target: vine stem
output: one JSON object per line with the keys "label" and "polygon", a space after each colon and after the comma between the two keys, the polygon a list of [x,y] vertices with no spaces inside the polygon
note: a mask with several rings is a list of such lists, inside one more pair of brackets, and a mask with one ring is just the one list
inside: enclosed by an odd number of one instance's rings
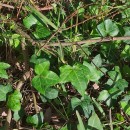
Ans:
{"label": "vine stem", "polygon": [[112,117],[111,109],[110,107],[109,113],[110,125],[110,130],[113,130]]}
{"label": "vine stem", "polygon": [[[122,37],[108,37],[100,38],[102,37],[95,39],[89,39],[81,41],[73,42],[61,42],[62,47],[63,46],[65,46],[78,45],[76,44],[81,45],[85,44],[90,45],[96,43],[100,43],[112,41],[123,40],[130,40],[130,36],[124,36]],[[53,47],[58,46],[59,46],[59,43],[51,43],[47,45],[44,46],[46,47],[55,46]]]}
{"label": "vine stem", "polygon": [[71,42],[61,42],[61,40],[59,45],[59,42],[50,42],[51,39],[56,33],[58,33],[59,30],[56,31],[51,37],[51,38],[50,37],[48,41],[47,39],[47,43],[45,40],[37,41],[33,40],[26,32],[24,32],[22,28],[16,24],[15,25],[15,31],[23,37],[25,37],[27,41],[28,40],[33,46],[37,45],[40,46],[40,50],[38,52],[43,48],[46,47],[53,47],[60,46],[61,43],[61,46],[69,46],[78,44],[79,45],[85,45],[83,44],[90,45],[96,43],[100,43],[113,41],[122,40],[130,40],[130,36],[114,37],[105,37],[103,38],[101,37],[93,39],[92,38],[90,39],[85,40],[81,41]]}

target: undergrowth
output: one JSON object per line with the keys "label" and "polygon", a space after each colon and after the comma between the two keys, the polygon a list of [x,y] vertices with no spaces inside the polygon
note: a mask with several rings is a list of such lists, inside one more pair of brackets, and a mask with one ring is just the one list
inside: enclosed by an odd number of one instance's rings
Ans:
{"label": "undergrowth", "polygon": [[0,126],[0,130],[18,129],[41,130],[129,130],[130,117],[130,90],[129,88],[130,76],[130,4],[129,0],[85,0],[81,1],[67,0],[30,0],[26,1],[14,0],[2,0],[0,3]]}

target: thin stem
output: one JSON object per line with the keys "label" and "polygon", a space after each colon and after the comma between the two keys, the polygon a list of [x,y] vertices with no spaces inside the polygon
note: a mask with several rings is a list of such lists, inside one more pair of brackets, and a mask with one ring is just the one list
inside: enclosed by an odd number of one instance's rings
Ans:
{"label": "thin stem", "polygon": [[67,120],[69,120],[68,116],[66,112],[62,102],[58,96],[59,101],[60,101],[64,112],[67,118]]}
{"label": "thin stem", "polygon": [[110,126],[110,130],[113,130],[112,117],[111,109],[110,107],[109,114]]}

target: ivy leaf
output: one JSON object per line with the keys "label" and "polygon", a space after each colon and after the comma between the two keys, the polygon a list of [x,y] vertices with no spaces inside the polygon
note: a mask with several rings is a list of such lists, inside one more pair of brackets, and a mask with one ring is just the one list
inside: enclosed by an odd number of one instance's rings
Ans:
{"label": "ivy leaf", "polygon": [[125,47],[123,51],[121,53],[121,58],[122,58],[127,61],[127,60],[130,61],[130,45],[125,45]]}
{"label": "ivy leaf", "polygon": [[9,64],[2,62],[0,62],[0,69],[7,69],[11,66]]}
{"label": "ivy leaf", "polygon": [[6,101],[7,94],[12,91],[12,87],[9,85],[3,86],[5,85],[0,85],[0,101]]}
{"label": "ivy leaf", "polygon": [[45,97],[47,97],[49,99],[54,99],[58,97],[58,90],[57,90],[53,88],[48,88],[45,93]]}
{"label": "ivy leaf", "polygon": [[123,79],[119,79],[119,80],[115,82],[114,86],[110,87],[110,89],[108,90],[111,95],[111,96],[113,99],[117,99],[118,96],[122,94],[123,91],[124,93],[124,89],[128,87],[128,82],[127,81]]}
{"label": "ivy leaf", "polygon": [[22,97],[22,95],[19,91],[15,90],[13,94],[12,92],[12,94],[8,96],[7,106],[13,111],[17,111],[21,109],[21,105],[20,101]]}
{"label": "ivy leaf", "polygon": [[98,70],[93,66],[85,61],[83,63],[84,67],[85,66],[90,69],[89,70],[88,72],[90,73],[87,73],[88,79],[91,81],[97,82],[100,78],[102,75],[100,71]]}
{"label": "ivy leaf", "polygon": [[14,111],[13,118],[16,122],[17,121],[25,115],[25,113],[23,109],[18,110],[20,111]]}
{"label": "ivy leaf", "polygon": [[35,73],[39,75],[47,71],[49,71],[50,63],[49,61],[45,61],[39,64],[36,64],[35,67]]}
{"label": "ivy leaf", "polygon": [[122,108],[126,114],[130,116],[130,95],[126,95],[124,98],[124,100],[123,98],[120,102],[121,109]]}
{"label": "ivy leaf", "polygon": [[95,112],[94,112],[91,117],[90,117],[88,121],[88,125],[87,130],[91,130],[94,129],[99,130],[103,130],[103,127],[99,118]]}
{"label": "ivy leaf", "polygon": [[53,86],[59,82],[59,78],[57,74],[51,71],[46,71],[48,72],[45,72],[40,75],[35,76],[32,80],[32,84],[35,89],[42,94],[45,95],[46,90],[50,87]]}
{"label": "ivy leaf", "polygon": [[71,99],[71,104],[73,111],[76,107],[80,106],[84,112],[85,116],[88,118],[92,112],[93,110],[94,112],[93,104],[92,106],[91,101],[89,97],[87,96],[86,95],[83,99],[83,97],[80,99],[79,99],[75,97]]}
{"label": "ivy leaf", "polygon": [[97,26],[97,31],[102,35],[100,36],[106,37],[107,35],[111,36],[115,36],[119,33],[119,29],[117,25],[113,22],[112,21],[111,19],[107,19],[101,23]]}
{"label": "ivy leaf", "polygon": [[0,77],[6,79],[8,79],[8,77],[7,73],[5,69],[9,68],[11,66],[9,64],[2,62],[0,62]]}
{"label": "ivy leaf", "polygon": [[2,69],[0,69],[0,77],[6,79],[8,79],[8,76],[6,70]]}
{"label": "ivy leaf", "polygon": [[60,68],[60,82],[62,83],[71,82],[75,89],[82,95],[84,95],[85,91],[87,87],[88,81],[87,77],[87,73],[89,70],[88,68],[82,65],[76,64],[78,65],[74,65],[73,67],[69,65],[65,65],[61,67]]}
{"label": "ivy leaf", "polygon": [[76,113],[78,120],[79,124],[77,125],[77,129],[80,130],[85,130],[85,126],[84,125],[81,117],[78,111],[76,111]]}
{"label": "ivy leaf", "polygon": [[37,19],[31,14],[30,15],[26,17],[23,19],[23,23],[26,28],[30,29],[31,26],[36,24],[37,23]]}
{"label": "ivy leaf", "polygon": [[47,59],[43,58],[38,58],[38,55],[37,57],[34,53],[31,57],[30,62],[35,64],[39,64],[47,61]]}
{"label": "ivy leaf", "polygon": [[92,61],[92,65],[94,63],[97,67],[101,67],[102,63],[102,60],[100,54],[96,55]]}
{"label": "ivy leaf", "polygon": [[111,104],[111,98],[109,92],[106,90],[102,90],[99,95],[98,98],[99,101],[105,101],[108,106],[112,105]]}
{"label": "ivy leaf", "polygon": [[32,116],[28,116],[26,120],[27,123],[32,125],[36,127],[38,127],[42,125],[43,123],[44,118],[43,113],[44,112],[41,112]]}
{"label": "ivy leaf", "polygon": [[36,39],[42,39],[50,35],[51,34],[48,28],[44,25],[43,25],[39,24],[41,25],[36,25],[36,28],[34,32],[33,31],[33,35],[34,35]]}

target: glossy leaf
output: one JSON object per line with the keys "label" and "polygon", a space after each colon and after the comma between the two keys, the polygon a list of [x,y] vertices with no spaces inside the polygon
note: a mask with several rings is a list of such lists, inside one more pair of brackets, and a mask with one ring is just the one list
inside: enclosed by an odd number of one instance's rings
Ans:
{"label": "glossy leaf", "polygon": [[101,108],[101,104],[100,104],[95,100],[96,99],[92,97],[93,102],[94,104],[103,116],[105,116],[105,113],[102,107]]}
{"label": "glossy leaf", "polygon": [[7,106],[13,111],[17,111],[21,109],[21,105],[20,101],[22,97],[22,95],[19,91],[15,90],[14,93],[10,94],[8,97]]}
{"label": "glossy leaf", "polygon": [[9,85],[3,86],[5,85],[0,85],[0,101],[6,101],[7,94],[12,91],[12,87]]}
{"label": "glossy leaf", "polygon": [[78,111],[76,111],[76,113],[78,120],[79,123],[77,127],[78,130],[85,130],[85,126],[84,125],[81,117]]}
{"label": "glossy leaf", "polygon": [[106,90],[102,90],[99,95],[98,98],[99,101],[105,101],[108,106],[112,105],[111,104],[111,98],[109,92]]}
{"label": "glossy leaf", "polygon": [[101,35],[101,36],[105,37],[109,35],[110,36],[115,36],[119,33],[119,29],[117,25],[113,22],[112,21],[111,19],[106,19],[105,21],[101,23],[97,26],[97,30]]}
{"label": "glossy leaf", "polygon": [[37,23],[37,19],[31,14],[30,15],[26,17],[23,19],[23,23],[26,28],[31,29],[29,28]]}
{"label": "glossy leaf", "polygon": [[58,28],[59,27],[55,27],[57,26],[49,20],[51,19],[49,19],[44,15],[33,7],[31,6],[27,8],[29,8],[29,12],[30,10],[32,14],[33,13],[41,19],[44,23],[49,25],[55,29],[56,31]]}
{"label": "glossy leaf", "polygon": [[72,98],[71,100],[71,104],[73,111],[76,107],[80,106],[84,112],[85,116],[88,118],[90,115],[93,110],[94,112],[93,104],[92,106],[91,101],[89,97],[85,96],[85,98],[81,97],[83,98],[79,99],[76,97]]}
{"label": "glossy leaf", "polygon": [[45,72],[49,71],[50,63],[49,61],[45,61],[41,63],[35,65],[35,73],[39,75]]}
{"label": "glossy leaf", "polygon": [[89,67],[89,71],[88,72],[90,73],[87,73],[88,79],[91,81],[95,81],[96,82],[100,79],[101,75],[102,75],[100,71],[98,70],[93,66],[85,61],[84,61],[83,65],[87,67],[88,69]]}
{"label": "glossy leaf", "polygon": [[41,112],[32,116],[28,116],[26,120],[27,123],[32,125],[36,127],[40,126],[41,125],[42,125],[44,119],[43,112]]}
{"label": "glossy leaf", "polygon": [[88,121],[88,125],[87,130],[91,130],[94,129],[99,130],[103,130],[103,127],[99,118],[95,112],[94,112],[91,117],[90,117]]}
{"label": "glossy leaf", "polygon": [[126,45],[124,49],[121,53],[121,57],[125,60],[126,60],[130,61],[130,45]]}
{"label": "glossy leaf", "polygon": [[2,62],[0,62],[0,78],[8,79],[8,75],[5,69],[7,69],[11,66],[9,64]]}
{"label": "glossy leaf", "polygon": [[126,114],[130,116],[130,103],[125,101],[121,101],[120,104],[121,108],[123,109]]}
{"label": "glossy leaf", "polygon": [[50,35],[51,34],[47,27],[43,25],[36,25],[36,28],[34,32],[33,31],[33,35],[34,35],[36,39],[42,39]]}
{"label": "glossy leaf", "polygon": [[96,55],[92,61],[92,65],[94,63],[97,67],[101,67],[102,63],[102,60],[100,54]]}
{"label": "glossy leaf", "polygon": [[125,95],[124,100],[123,98],[120,102],[120,105],[123,110],[126,114],[130,116],[130,95]]}
{"label": "glossy leaf", "polygon": [[57,90],[53,88],[48,88],[45,93],[45,97],[47,97],[49,99],[54,99],[58,97],[58,90]]}
{"label": "glossy leaf", "polygon": [[13,119],[16,121],[20,120],[25,114],[25,113],[23,109],[18,110],[20,111],[14,111],[13,115]]}
{"label": "glossy leaf", "polygon": [[7,69],[11,66],[9,64],[4,62],[0,62],[0,69]]}
{"label": "glossy leaf", "polygon": [[46,90],[50,87],[53,86],[59,82],[59,78],[57,74],[51,71],[47,71],[49,72],[45,72],[40,75],[35,76],[32,80],[32,84],[35,89],[42,94],[45,95]]}
{"label": "glossy leaf", "polygon": [[8,79],[8,75],[6,71],[7,70],[1,69],[0,70],[0,78]]}
{"label": "glossy leaf", "polygon": [[127,81],[123,79],[118,79],[120,80],[116,81],[114,85],[108,90],[111,95],[111,96],[113,99],[117,99],[118,96],[122,94],[123,91],[124,93],[125,88],[129,87],[128,86],[128,82]]}
{"label": "glossy leaf", "polygon": [[61,67],[60,68],[60,82],[62,83],[71,82],[75,89],[82,95],[84,95],[85,91],[87,87],[88,81],[87,75],[89,70],[88,68],[82,65],[74,65],[73,67],[69,65],[65,65]]}

